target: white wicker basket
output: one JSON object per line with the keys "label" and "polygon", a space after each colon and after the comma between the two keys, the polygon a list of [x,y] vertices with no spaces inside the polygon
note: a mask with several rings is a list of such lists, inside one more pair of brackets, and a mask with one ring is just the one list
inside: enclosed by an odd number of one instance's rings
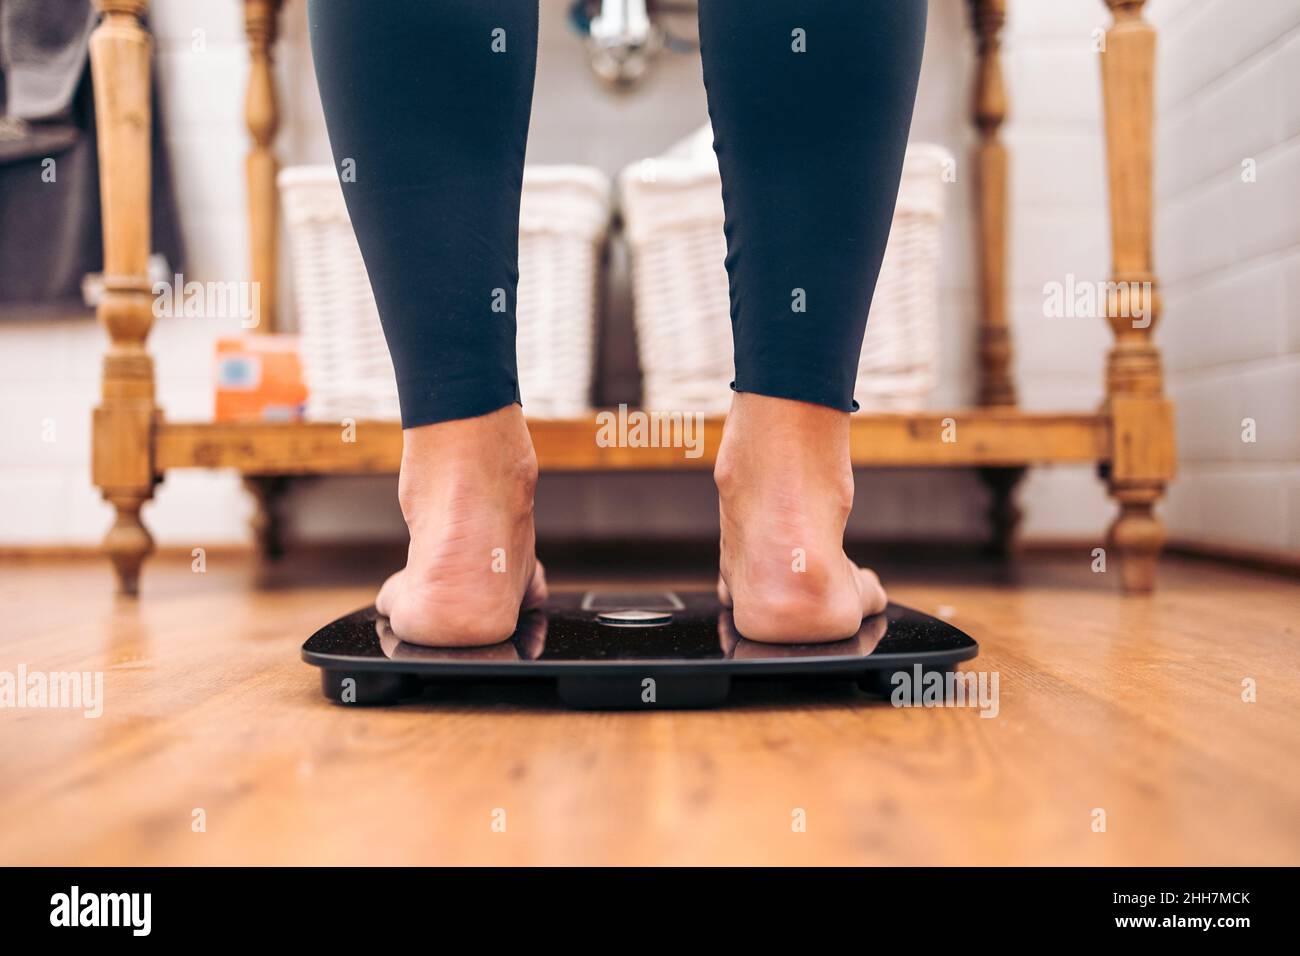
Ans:
{"label": "white wicker basket", "polygon": [[[663,156],[628,166],[619,177],[622,208],[632,259],[635,318],[646,408],[725,413],[730,399],[728,384],[734,377],[723,227],[724,215],[718,169],[707,127]],[[874,297],[856,383],[856,397],[863,408],[913,410],[923,407],[935,384],[937,360],[937,291],[943,197],[942,170],[951,155],[939,146],[909,145],[892,230]]]}
{"label": "white wicker basket", "polygon": [[[600,268],[609,213],[609,182],[599,171],[583,166],[532,167],[525,170],[520,220],[517,352],[520,356],[520,388],[529,417],[578,417],[590,409]],[[390,419],[399,418],[395,378],[366,271],[346,210],[341,186],[332,167],[301,167],[282,170],[278,179],[286,218],[305,378],[309,389],[307,419],[337,421],[344,417]]]}

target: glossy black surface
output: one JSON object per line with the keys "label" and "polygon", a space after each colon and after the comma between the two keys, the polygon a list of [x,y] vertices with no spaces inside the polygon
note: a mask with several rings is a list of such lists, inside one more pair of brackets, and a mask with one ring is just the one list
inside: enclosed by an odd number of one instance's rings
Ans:
{"label": "glossy black surface", "polygon": [[[304,661],[322,667],[325,696],[340,700],[342,678],[351,677],[358,702],[386,702],[419,692],[425,679],[517,677],[558,677],[561,696],[579,706],[632,706],[646,677],[659,682],[657,704],[692,706],[719,702],[726,697],[730,676],[843,674],[863,680],[914,666],[946,669],[979,653],[973,639],[944,621],[892,603],[884,613],[865,620],[855,637],[832,643],[780,645],[749,641],[736,632],[730,615],[710,592],[644,592],[576,592],[555,594],[544,609],[523,614],[511,640],[481,648],[430,648],[401,642],[373,607],[354,612],[317,631],[302,647]],[[602,623],[599,614],[634,609],[672,614],[668,624]]]}

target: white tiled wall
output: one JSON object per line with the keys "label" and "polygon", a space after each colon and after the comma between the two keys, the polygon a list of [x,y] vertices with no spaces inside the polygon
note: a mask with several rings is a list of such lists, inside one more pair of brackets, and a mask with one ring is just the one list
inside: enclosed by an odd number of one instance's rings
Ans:
{"label": "white tiled wall", "polygon": [[[1249,548],[1297,551],[1300,545],[1300,247],[1300,4],[1292,0],[1164,0],[1153,5],[1152,18],[1161,31],[1157,192],[1157,266],[1164,283],[1166,314],[1158,337],[1167,359],[1167,384],[1177,409],[1180,473],[1164,512],[1173,537]],[[1255,419],[1256,442],[1243,442],[1243,419]],[[1255,182],[1243,180],[1243,163],[1253,164]]]}
{"label": "white tiled wall", "polygon": [[[1196,169],[1162,160],[1161,262],[1169,303],[1162,340],[1178,363],[1170,384],[1183,392],[1208,379],[1203,367],[1250,378],[1262,419],[1296,405],[1294,366],[1284,364],[1300,345],[1293,302],[1300,291],[1300,271],[1281,245],[1294,225],[1295,151],[1284,149],[1299,121],[1294,100],[1277,94],[1267,107],[1229,82],[1259,74],[1260,96],[1282,77],[1300,78],[1300,45],[1268,39],[1294,29],[1294,1],[1251,0],[1260,17],[1231,16],[1229,0],[1154,0],[1152,14],[1167,30],[1162,42],[1162,145],[1176,134],[1196,141]],[[1108,22],[1104,4],[1090,0],[1011,0],[1004,55],[1012,113],[1004,132],[1012,154],[1011,305],[1022,403],[1031,408],[1089,409],[1099,401],[1108,330],[1100,319],[1044,319],[1042,286],[1067,274],[1100,280],[1109,270],[1099,85],[1091,32]],[[0,413],[13,440],[0,451],[0,485],[7,499],[0,543],[97,542],[110,518],[88,481],[88,423],[104,336],[90,320],[0,322]],[[191,262],[186,278],[227,280],[247,275],[242,85],[248,67],[238,4],[155,0],[151,6],[165,116]],[[613,172],[632,159],[652,154],[703,123],[706,115],[697,59],[663,58],[646,88],[632,97],[609,97],[593,88],[559,0],[542,0],[542,33],[529,162],[587,162]],[[542,534],[696,534],[717,515],[707,475],[668,479],[628,476],[547,478],[538,495]],[[971,475],[921,472],[860,474],[852,531],[859,534],[958,536],[980,532],[984,494]],[[950,192],[943,244],[941,383],[935,405],[961,405],[974,397],[974,271],[970,176],[963,165]],[[968,116],[972,57],[962,1],[934,0],[913,135],[966,157],[972,137]],[[246,540],[250,505],[233,473],[172,472],[144,514],[160,543],[189,546]],[[293,494],[289,510],[293,532],[305,538],[350,538],[401,532],[390,479],[341,480],[308,484]],[[277,149],[287,164],[329,161],[306,37],[303,2],[288,3],[276,65],[283,118]],[[169,416],[203,418],[211,412],[211,339],[233,331],[206,320],[160,320],[150,341],[160,369],[159,396]],[[1112,511],[1090,468],[1034,471],[1021,492],[1029,536],[1100,536]],[[1201,90],[1218,92],[1225,121],[1258,152],[1261,191],[1267,170],[1275,184],[1247,207],[1218,172],[1236,161],[1232,145],[1203,130]],[[1205,472],[1229,482],[1265,455],[1277,474],[1285,473],[1280,423],[1261,421],[1260,442],[1237,459],[1210,443]],[[620,400],[632,367],[627,314],[618,310],[608,320],[603,360],[610,400]],[[1196,502],[1218,499],[1189,463],[1168,509],[1178,531],[1195,529]],[[1230,305],[1241,316],[1230,344],[1214,345],[1215,363],[1203,363],[1217,311]],[[1271,495],[1294,516],[1300,493],[1293,472]],[[1263,514],[1256,522],[1276,538],[1280,522]],[[45,420],[56,421],[54,442],[42,441]],[[1290,188],[1293,205],[1284,209],[1276,190]],[[1274,127],[1249,117],[1273,109]],[[1179,415],[1185,441],[1194,441],[1184,414]],[[1217,227],[1235,221],[1237,234]]]}

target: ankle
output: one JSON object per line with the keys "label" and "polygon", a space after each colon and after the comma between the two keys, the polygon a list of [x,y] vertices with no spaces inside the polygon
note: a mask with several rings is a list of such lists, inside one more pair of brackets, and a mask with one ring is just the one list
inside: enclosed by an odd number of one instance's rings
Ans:
{"label": "ankle", "polygon": [[849,447],[848,414],[814,404],[745,393],[735,394],[714,467],[714,481],[722,499],[760,492],[765,485],[788,500],[797,500],[804,495],[815,495],[821,504],[838,505],[847,515],[853,503],[854,486]]}
{"label": "ankle", "polygon": [[487,415],[407,429],[403,431],[403,456],[399,475],[398,498],[404,514],[409,518],[412,508],[426,498],[431,489],[449,482],[468,491],[482,490],[505,502],[521,507],[531,507],[538,478],[537,458],[519,406],[513,405]]}

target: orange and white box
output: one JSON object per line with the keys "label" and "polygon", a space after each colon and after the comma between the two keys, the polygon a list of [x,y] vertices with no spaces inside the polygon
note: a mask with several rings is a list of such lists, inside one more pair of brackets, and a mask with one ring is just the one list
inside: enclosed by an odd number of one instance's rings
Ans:
{"label": "orange and white box", "polygon": [[257,334],[217,339],[216,345],[216,376],[215,421],[254,421],[281,422],[302,420],[308,393],[303,375],[297,335],[283,334]]}

